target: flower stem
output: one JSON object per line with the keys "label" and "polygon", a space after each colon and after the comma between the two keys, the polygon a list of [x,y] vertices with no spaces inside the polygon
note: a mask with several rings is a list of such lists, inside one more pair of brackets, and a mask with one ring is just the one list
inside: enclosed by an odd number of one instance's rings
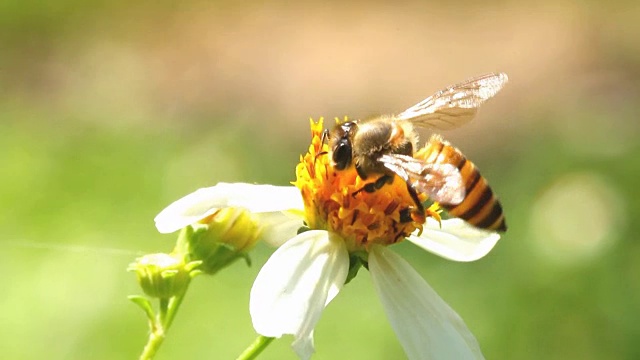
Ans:
{"label": "flower stem", "polygon": [[275,338],[271,337],[267,337],[259,335],[251,345],[246,349],[243,352],[236,360],[251,360],[256,358]]}
{"label": "flower stem", "polygon": [[171,298],[168,304],[167,311],[165,315],[164,322],[164,328],[167,329],[170,327],[179,308],[186,294],[186,290],[181,293]]}
{"label": "flower stem", "polygon": [[139,359],[142,360],[151,360],[154,356],[164,341],[166,333],[172,322],[184,298],[186,291],[185,291],[180,294],[175,296],[170,299],[160,299],[159,314],[150,321],[150,332],[148,340]]}
{"label": "flower stem", "polygon": [[164,340],[164,333],[160,332],[152,331],[149,336],[148,342],[147,342],[139,359],[142,360],[148,360],[152,359],[157,351]]}

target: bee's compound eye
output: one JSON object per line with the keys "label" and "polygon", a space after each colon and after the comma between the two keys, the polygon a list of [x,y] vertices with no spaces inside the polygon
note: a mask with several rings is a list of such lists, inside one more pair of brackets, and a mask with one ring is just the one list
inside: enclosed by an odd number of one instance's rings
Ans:
{"label": "bee's compound eye", "polygon": [[334,163],[337,170],[342,170],[349,166],[351,162],[352,158],[352,150],[351,145],[348,139],[343,139],[338,142],[333,150],[333,154],[332,159]]}

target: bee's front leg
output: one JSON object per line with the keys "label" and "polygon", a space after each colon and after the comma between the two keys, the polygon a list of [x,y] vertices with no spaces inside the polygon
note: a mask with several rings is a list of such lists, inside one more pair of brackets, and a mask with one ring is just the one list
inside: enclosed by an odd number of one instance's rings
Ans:
{"label": "bee's front leg", "polygon": [[372,193],[381,188],[386,184],[391,184],[393,180],[393,176],[391,175],[387,175],[385,174],[377,179],[376,181],[369,183],[365,184],[364,186],[353,193],[352,196],[354,197],[359,193],[363,191],[367,192],[368,193]]}

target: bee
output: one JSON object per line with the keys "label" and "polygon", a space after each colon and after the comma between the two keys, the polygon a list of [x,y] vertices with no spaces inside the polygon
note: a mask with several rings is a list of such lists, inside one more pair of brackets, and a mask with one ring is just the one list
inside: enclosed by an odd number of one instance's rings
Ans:
{"label": "bee", "polygon": [[325,139],[329,138],[329,155],[333,167],[337,170],[344,170],[353,165],[362,181],[378,176],[351,195],[355,196],[361,192],[372,193],[393,181],[394,177],[398,176],[405,181],[409,193],[415,204],[411,217],[424,218],[425,210],[419,196],[420,192],[426,194],[430,200],[440,203],[450,214],[463,219],[471,224],[480,228],[502,231],[507,231],[501,205],[486,181],[472,162],[468,160],[460,151],[438,136],[433,136],[419,158],[414,157],[418,142],[416,127],[434,130],[448,130],[459,127],[473,119],[480,105],[497,94],[509,80],[505,73],[492,73],[469,79],[459,84],[445,88],[397,115],[388,115],[364,121],[349,121],[336,125],[331,132],[325,131]]}

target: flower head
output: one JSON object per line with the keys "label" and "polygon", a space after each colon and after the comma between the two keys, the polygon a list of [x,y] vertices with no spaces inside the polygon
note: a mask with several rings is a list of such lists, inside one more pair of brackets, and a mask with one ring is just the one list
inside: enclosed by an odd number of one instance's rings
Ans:
{"label": "flower head", "polygon": [[317,124],[311,121],[312,141],[307,154],[301,157],[301,161],[296,168],[297,179],[293,184],[300,189],[304,203],[306,222],[311,229],[323,229],[340,235],[346,243],[349,251],[366,250],[373,244],[389,245],[400,241],[416,230],[422,228],[422,224],[415,222],[412,218],[403,219],[402,212],[406,212],[413,205],[413,201],[407,190],[404,182],[399,177],[394,177],[393,182],[372,193],[360,191],[357,196],[353,195],[363,188],[367,183],[359,177],[354,167],[338,171],[331,165],[328,155],[328,145],[322,141],[323,123],[321,119]]}

